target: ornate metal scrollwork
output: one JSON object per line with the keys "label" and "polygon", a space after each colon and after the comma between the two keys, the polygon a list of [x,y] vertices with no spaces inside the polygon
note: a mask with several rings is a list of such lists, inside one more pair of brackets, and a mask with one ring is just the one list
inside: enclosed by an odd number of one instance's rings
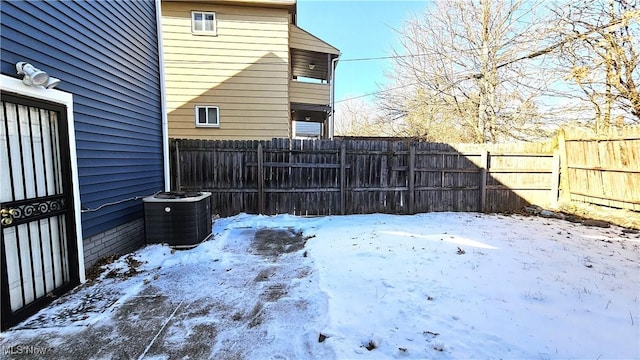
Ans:
{"label": "ornate metal scrollwork", "polygon": [[57,197],[55,198],[47,198],[33,199],[29,201],[21,201],[10,204],[12,206],[2,209],[2,218],[1,222],[3,226],[17,225],[17,223],[23,223],[33,220],[31,219],[43,218],[66,209],[67,204],[65,198],[61,197]]}

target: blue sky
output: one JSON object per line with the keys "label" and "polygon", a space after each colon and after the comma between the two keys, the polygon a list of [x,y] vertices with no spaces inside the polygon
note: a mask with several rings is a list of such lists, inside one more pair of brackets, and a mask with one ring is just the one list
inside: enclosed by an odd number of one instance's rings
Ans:
{"label": "blue sky", "polygon": [[[298,26],[308,31],[341,50],[342,54],[341,59],[369,58],[389,56],[397,38],[397,34],[393,29],[400,30],[404,21],[413,14],[421,12],[428,6],[429,1],[348,1],[326,0],[298,0]],[[336,101],[378,91],[380,85],[385,82],[384,71],[390,69],[390,60],[374,60],[372,61],[345,61],[339,62],[336,75]],[[365,100],[373,100],[373,97],[366,97]]]}

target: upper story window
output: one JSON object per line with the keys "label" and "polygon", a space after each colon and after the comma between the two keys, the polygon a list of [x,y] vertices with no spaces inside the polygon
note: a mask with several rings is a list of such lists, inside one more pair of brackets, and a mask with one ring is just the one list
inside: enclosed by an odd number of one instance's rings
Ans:
{"label": "upper story window", "polygon": [[220,124],[219,119],[219,106],[196,106],[195,109],[196,123],[196,127],[219,127]]}
{"label": "upper story window", "polygon": [[216,16],[215,12],[210,12],[192,11],[192,31],[194,34],[217,35]]}

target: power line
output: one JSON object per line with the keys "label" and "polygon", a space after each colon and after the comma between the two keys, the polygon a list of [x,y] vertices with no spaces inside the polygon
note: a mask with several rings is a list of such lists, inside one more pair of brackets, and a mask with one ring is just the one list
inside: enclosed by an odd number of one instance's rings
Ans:
{"label": "power line", "polygon": [[[251,65],[255,64],[264,65],[287,65],[288,63],[284,61],[247,61],[247,62],[208,60],[165,60],[165,63],[190,64],[217,64],[240,65]],[[391,59],[406,58],[426,56],[431,56],[425,53],[424,54],[398,55],[379,57],[352,58],[348,59],[339,59],[339,62],[371,61]],[[434,53],[430,55],[438,55]]]}
{"label": "power line", "polygon": [[[245,62],[237,61],[202,60],[201,60],[165,60],[165,63],[194,64],[218,64],[241,65],[250,65],[254,64],[267,65],[285,65],[289,63],[282,61],[249,61]],[[437,52],[432,52],[430,53],[426,53],[403,55],[395,55],[375,57],[368,57],[339,59],[339,62],[371,61],[392,59],[409,58],[441,55]],[[478,50],[472,49],[467,49],[465,50],[459,49],[458,52],[472,52]]]}
{"label": "power line", "polygon": [[336,101],[333,104],[342,102],[356,99],[370,96],[377,95],[381,93],[387,92],[404,88],[415,85],[418,85],[417,81],[416,83],[412,83],[393,88],[385,89],[370,93],[361,95],[359,96],[349,98]]}
{"label": "power line", "polygon": [[[438,56],[442,53],[435,51],[431,52],[426,52],[417,54],[397,55],[384,56],[376,57],[372,57],[354,58],[340,59],[339,62],[362,61],[384,60],[387,59],[410,58],[414,57],[431,56]],[[470,53],[477,52],[481,50],[481,48],[469,48],[465,49],[457,49],[456,52],[466,52]]]}
{"label": "power line", "polygon": [[379,57],[372,57],[358,58],[344,59],[340,59],[339,62],[364,61],[382,60],[389,59],[406,58],[410,57],[414,57],[429,56],[436,55],[436,53],[429,54],[425,53],[421,54],[401,55],[395,55]]}
{"label": "power line", "polygon": [[[334,102],[334,104],[342,102],[356,99],[375,95],[412,86],[419,85],[420,81],[407,84],[392,88],[385,89],[374,92],[361,95],[354,97],[339,100]],[[434,89],[433,92],[442,94],[445,91],[449,90],[464,81],[474,79],[478,79],[482,77],[478,74],[469,74],[471,75],[462,76],[458,79],[449,84],[443,89]]]}

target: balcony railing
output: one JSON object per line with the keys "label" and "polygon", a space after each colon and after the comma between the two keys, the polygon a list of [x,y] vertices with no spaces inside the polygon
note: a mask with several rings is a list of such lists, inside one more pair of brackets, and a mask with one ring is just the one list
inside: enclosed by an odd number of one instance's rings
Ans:
{"label": "balcony railing", "polygon": [[312,83],[302,82],[294,80],[290,80],[290,102],[294,103],[298,103],[320,105],[330,105],[330,85],[328,84]]}

